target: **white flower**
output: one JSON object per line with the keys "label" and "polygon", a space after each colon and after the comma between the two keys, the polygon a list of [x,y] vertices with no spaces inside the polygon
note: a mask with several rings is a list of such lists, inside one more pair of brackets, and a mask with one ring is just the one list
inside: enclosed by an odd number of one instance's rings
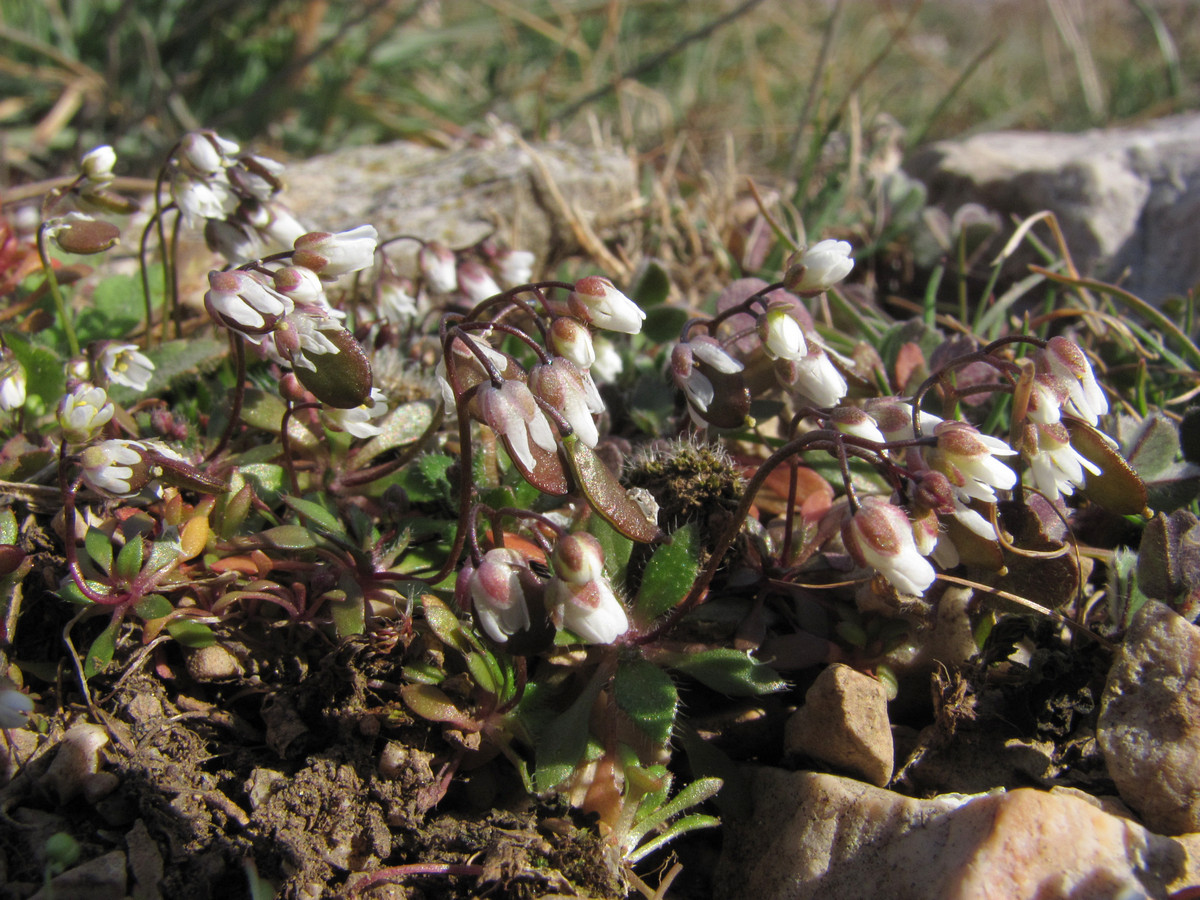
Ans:
{"label": "white flower", "polygon": [[248,329],[265,329],[268,325],[268,316],[273,324],[279,317],[293,312],[294,304],[292,300],[258,280],[250,273],[238,270],[224,272],[214,271],[209,273],[210,290],[205,294],[205,305],[218,321],[228,326],[234,323]]}
{"label": "white flower", "polygon": [[388,407],[385,396],[379,388],[372,388],[368,402],[358,407],[347,409],[324,407],[321,412],[334,429],[346,432],[357,438],[370,438],[382,433],[382,428],[373,423],[388,413]]}
{"label": "white flower", "polygon": [[428,286],[436,293],[453,293],[458,287],[456,259],[454,253],[442,244],[435,242],[429,242],[422,245],[418,253],[418,264]]}
{"label": "white flower", "polygon": [[554,452],[557,444],[549,422],[527,385],[521,381],[507,380],[498,388],[488,383],[476,395],[483,421],[504,439],[512,457],[524,470],[533,471],[537,462],[530,447],[530,440],[544,451]]}
{"label": "white flower", "polygon": [[418,307],[416,298],[406,289],[405,285],[391,279],[387,279],[380,282],[377,288],[377,297],[380,316],[387,321],[396,324],[401,324],[410,320],[418,314]]}
{"label": "white flower", "polygon": [[785,278],[787,289],[797,293],[807,293],[823,291],[846,277],[853,268],[854,262],[850,255],[852,248],[848,241],[822,240],[791,260]]}
{"label": "white flower", "polygon": [[572,361],[575,365],[584,370],[590,369],[597,357],[594,341],[587,326],[579,320],[570,316],[559,316],[552,321],[548,333],[548,342],[554,353]]}
{"label": "white flower", "polygon": [[223,170],[202,180],[178,170],[171,180],[171,194],[189,227],[195,227],[201,219],[224,219],[233,213],[239,201]]}
{"label": "white flower", "polygon": [[535,257],[532,252],[521,250],[505,250],[496,255],[496,262],[500,279],[506,288],[510,288],[530,282],[532,278],[532,273]]}
{"label": "white flower", "polygon": [[608,330],[632,334],[638,334],[647,315],[631,299],[615,288],[611,281],[599,276],[588,276],[577,281],[568,299],[569,308],[574,315],[599,327]]}
{"label": "white flower", "polygon": [[[873,418],[888,441],[909,441],[915,438],[911,404],[905,400],[891,397],[869,399],[864,406],[865,410]],[[942,419],[928,412],[922,411],[919,418],[922,436],[927,438]]]}
{"label": "white flower", "polygon": [[80,443],[88,441],[113,417],[114,407],[103,388],[83,383],[63,396],[57,408],[56,417],[65,437],[69,442]]}
{"label": "white flower", "polygon": [[844,378],[833,364],[825,350],[814,342],[809,346],[807,355],[798,360],[784,360],[777,364],[777,371],[781,371],[786,382],[798,390],[818,407],[834,407],[848,394],[848,385]]}
{"label": "white flower", "polygon": [[497,643],[505,643],[511,635],[530,628],[531,620],[522,579],[528,568],[524,558],[513,549],[497,548],[487,552],[478,567],[464,571],[468,578],[468,587],[473,603],[474,613],[484,631]]}
{"label": "white flower", "polygon": [[113,170],[116,160],[116,153],[110,145],[100,145],[83,156],[80,165],[82,173],[88,181],[97,186],[108,184],[114,179]]}
{"label": "white flower", "polygon": [[[672,350],[671,369],[675,382],[684,392],[690,407],[701,413],[707,412],[715,397],[715,391],[712,381],[701,369],[707,367],[719,374],[734,374],[744,369],[743,364],[728,354],[716,340],[704,334],[677,344]],[[696,424],[704,424],[701,420]]]}
{"label": "white flower", "polygon": [[295,302],[306,304],[328,304],[323,283],[314,271],[306,267],[294,266],[284,266],[274,272],[273,283],[275,291]]}
{"label": "white flower", "polygon": [[549,583],[547,601],[550,607],[552,620],[556,627],[568,629],[588,644],[611,644],[629,629],[628,616],[606,579],[601,578],[581,584],[568,582],[556,577]]}
{"label": "white flower", "polygon": [[121,497],[127,497],[137,493],[149,480],[149,472],[143,461],[140,445],[136,442],[124,440],[107,440],[87,447],[80,456],[84,481],[95,491]]}
{"label": "white flower", "polygon": [[24,405],[26,399],[27,377],[23,366],[14,358],[9,357],[0,364],[0,410],[10,412],[20,408]]}
{"label": "white flower", "polygon": [[366,224],[338,233],[312,232],[296,237],[292,263],[314,270],[324,280],[332,280],[346,274],[364,269],[372,265],[379,235],[373,225]]}
{"label": "white flower", "polygon": [[1093,426],[1097,424],[1099,416],[1107,413],[1109,406],[1103,391],[1096,382],[1092,368],[1081,348],[1064,337],[1057,336],[1050,339],[1037,361],[1039,369],[1056,378],[1066,390],[1067,396],[1064,408]]}
{"label": "white flower", "polygon": [[785,308],[776,306],[770,309],[759,318],[757,325],[758,333],[768,356],[773,359],[785,359],[797,361],[804,359],[808,351],[802,327],[798,321],[789,314]]}
{"label": "white flower", "polygon": [[34,706],[30,697],[19,690],[5,679],[5,683],[0,684],[0,729],[9,729],[23,727],[28,724],[29,717],[33,710]]}
{"label": "white flower", "polygon": [[469,300],[475,303],[480,303],[500,293],[501,289],[487,269],[481,264],[474,260],[465,260],[458,265],[457,279],[459,287]]}
{"label": "white flower", "polygon": [[342,327],[337,321],[327,316],[297,310],[277,322],[273,331],[262,338],[261,347],[268,356],[281,365],[312,371],[316,371],[316,366],[309,356],[337,355],[341,350],[324,332],[340,331]]}
{"label": "white flower", "polygon": [[599,436],[592,414],[603,412],[605,408],[597,390],[589,375],[565,357],[553,357],[549,363],[535,365],[528,375],[528,383],[530,390],[562,415],[580,441],[590,447],[596,447]]}
{"label": "white flower", "polygon": [[903,510],[880,497],[865,497],[861,507],[843,526],[843,539],[847,549],[856,562],[879,572],[902,594],[921,596],[936,578],[936,574],[931,564],[918,551],[914,537],[912,524]]}
{"label": "white flower", "polygon": [[970,424],[947,420],[936,425],[933,432],[937,439],[937,446],[924,455],[930,467],[946,475],[952,487],[961,499],[971,498],[992,502],[996,500],[995,489],[1008,490],[1016,484],[1017,475],[1010,467],[998,460],[996,456],[1016,455],[1016,451],[998,438],[982,434]]}
{"label": "white flower", "polygon": [[1099,467],[1078,453],[1069,443],[1070,435],[1066,428],[1058,423],[1036,425],[1027,430],[1023,448],[1030,465],[1029,473],[1033,486],[1053,500],[1059,495],[1068,496],[1073,494],[1075,487],[1082,486],[1085,480],[1084,470],[1096,476],[1101,473]]}
{"label": "white flower", "polygon": [[235,162],[233,158],[240,150],[238,143],[222,138],[213,131],[190,132],[181,140],[179,150],[179,159],[187,166],[202,175],[209,175]]}
{"label": "white flower", "polygon": [[135,344],[110,343],[102,351],[98,360],[99,368],[110,383],[126,386],[140,392],[146,390],[152,377],[155,367],[153,362],[138,350]]}
{"label": "white flower", "polygon": [[623,372],[623,360],[612,341],[601,335],[595,335],[592,340],[596,359],[590,367],[590,371],[594,377],[605,383],[614,383]]}

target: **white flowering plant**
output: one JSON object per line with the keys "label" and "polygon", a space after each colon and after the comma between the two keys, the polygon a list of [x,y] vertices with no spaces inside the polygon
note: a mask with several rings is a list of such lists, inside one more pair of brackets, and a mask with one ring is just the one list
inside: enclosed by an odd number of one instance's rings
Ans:
{"label": "white flowering plant", "polygon": [[[128,226],[112,174],[121,164],[109,147],[85,154],[77,179],[45,199],[40,227],[4,264],[0,285],[18,313],[0,324],[0,424],[7,429],[0,475],[28,514],[22,533],[11,507],[0,513],[0,587],[12,587],[35,567],[79,613],[67,630],[88,636],[74,663],[81,685],[104,683],[138,659],[193,677],[199,650],[225,654],[231,683],[248,676],[254,651],[283,635],[301,656],[335,651],[370,669],[360,683],[377,698],[384,727],[424,728],[440,772],[413,800],[422,815],[452,796],[459,774],[481,769],[593,816],[612,858],[632,864],[683,832],[716,824],[711,815],[684,812],[720,789],[711,769],[670,799],[672,752],[693,739],[685,697],[751,698],[790,690],[789,680],[827,663],[847,663],[900,690],[896,667],[916,650],[951,587],[1002,598],[1106,645],[1148,595],[1200,613],[1200,581],[1191,562],[1198,455],[1165,402],[1200,354],[1190,342],[1162,350],[1171,370],[1143,379],[1139,406],[1123,398],[1121,380],[1146,336],[1081,303],[1077,318],[1049,315],[1028,322],[991,310],[970,322],[947,318],[931,293],[918,318],[895,318],[872,291],[859,236],[849,230],[802,247],[783,237],[758,274],[689,286],[654,260],[610,278],[586,260],[557,261],[559,278],[544,278],[539,255],[488,238],[462,248],[361,223],[340,231],[309,229],[280,202],[285,168],[210,130],[182,137],[160,169],[138,245],[141,273],[89,275],[62,253],[107,258]],[[1103,525],[1151,520],[1135,574],[1126,556],[1103,604],[1083,559],[1132,552],[1105,545]],[[171,234],[193,232],[210,255],[197,288]],[[969,614],[984,653],[1002,613],[980,602]],[[6,695],[13,727],[26,728],[34,701],[16,687]]]}

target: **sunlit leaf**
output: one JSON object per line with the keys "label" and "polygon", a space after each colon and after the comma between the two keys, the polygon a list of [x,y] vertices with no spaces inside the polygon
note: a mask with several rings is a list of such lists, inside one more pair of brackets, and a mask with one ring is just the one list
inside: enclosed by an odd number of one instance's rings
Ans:
{"label": "sunlit leaf", "polygon": [[646,566],[639,591],[633,605],[635,616],[641,623],[646,624],[676,606],[690,591],[698,574],[700,549],[696,523],[692,522],[678,529],[672,534],[670,542],[657,548]]}
{"label": "sunlit leaf", "polygon": [[651,662],[641,659],[634,659],[622,662],[617,671],[613,685],[613,696],[617,706],[629,716],[635,726],[653,741],[665,745],[670,738],[678,705],[678,695],[674,684],[668,674]]}
{"label": "sunlit leaf", "polygon": [[754,660],[748,653],[730,648],[718,648],[690,654],[672,654],[666,663],[674,669],[696,679],[710,688],[730,696],[748,697],[785,690],[787,683],[770,667]]}
{"label": "sunlit leaf", "polygon": [[564,440],[563,445],[575,480],[593,508],[617,530],[631,539],[648,543],[661,539],[662,533],[656,524],[650,521],[640,507],[590,447],[572,436]]}

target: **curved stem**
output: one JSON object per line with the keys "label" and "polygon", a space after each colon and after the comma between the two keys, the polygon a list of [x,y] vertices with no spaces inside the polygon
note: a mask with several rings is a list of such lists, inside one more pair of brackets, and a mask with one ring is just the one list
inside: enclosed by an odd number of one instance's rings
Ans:
{"label": "curved stem", "polygon": [[105,606],[118,606],[124,598],[114,599],[107,594],[101,594],[92,589],[87,583],[80,568],[75,541],[76,508],[75,504],[76,494],[82,481],[82,476],[77,476],[73,481],[68,482],[67,467],[71,457],[66,455],[66,440],[60,444],[58,477],[64,504],[64,554],[69,575],[82,594],[94,603]]}
{"label": "curved stem", "polygon": [[291,418],[298,412],[310,409],[320,409],[321,403],[310,402],[293,405],[288,401],[282,420],[280,437],[285,466],[288,473],[293,494],[299,495],[298,478],[290,448],[290,437],[288,431]]}
{"label": "curved stem", "polygon": [[156,208],[143,229],[139,243],[139,266],[145,313],[145,337],[147,349],[152,349],[155,342],[153,327],[153,310],[147,254],[149,237],[162,213],[156,198]]}

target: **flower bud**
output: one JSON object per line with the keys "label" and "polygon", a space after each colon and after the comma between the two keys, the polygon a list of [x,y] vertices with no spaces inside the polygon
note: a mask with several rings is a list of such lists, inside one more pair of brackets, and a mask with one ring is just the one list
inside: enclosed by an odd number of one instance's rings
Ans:
{"label": "flower bud", "polygon": [[295,302],[306,304],[319,304],[325,300],[324,286],[315,272],[309,268],[294,265],[281,267],[273,275],[274,290]]}
{"label": "flower bud", "polygon": [[802,360],[806,355],[808,350],[801,324],[787,312],[787,308],[780,306],[773,306],[757,320],[757,330],[765,351],[770,358],[777,359]]}
{"label": "flower bud", "polygon": [[551,609],[551,617],[556,627],[568,629],[589,644],[611,644],[628,631],[629,623],[626,612],[606,579],[600,578],[583,583],[572,583],[558,578],[550,582],[547,601]]}
{"label": "flower bud", "polygon": [[551,560],[554,568],[555,574],[565,582],[572,584],[584,584],[604,578],[604,553],[599,540],[588,532],[575,532],[561,536],[555,546]]}
{"label": "flower bud", "polygon": [[196,174],[203,176],[211,175],[233,162],[232,157],[240,151],[239,145],[232,141],[222,138],[213,131],[203,131],[188,133],[181,141],[178,153],[180,160]]}
{"label": "flower bud", "polygon": [[577,281],[568,299],[569,308],[574,315],[603,329],[631,334],[639,333],[647,314],[637,304],[617,289],[609,279],[598,276],[588,276]]}
{"label": "flower bud", "polygon": [[378,235],[373,225],[365,224],[352,229],[333,234],[325,232],[312,232],[302,235],[295,240],[294,264],[311,269],[325,280],[333,280],[345,274],[367,268],[373,264]]}
{"label": "flower bud", "polygon": [[480,303],[500,293],[501,289],[487,269],[478,261],[467,259],[458,264],[457,279],[459,287],[471,302]]}
{"label": "flower bud", "polygon": [[559,356],[568,359],[581,369],[588,370],[596,360],[595,347],[589,330],[583,322],[576,318],[568,316],[559,316],[551,322],[548,341],[553,352]]}
{"label": "flower bud", "polygon": [[843,539],[848,551],[858,564],[878,571],[901,593],[920,597],[936,578],[936,573],[928,561],[919,553],[915,541],[912,525],[903,510],[880,497],[866,497],[860,509],[843,525]]}
{"label": "flower bud", "polygon": [[418,253],[418,263],[421,273],[429,287],[436,293],[453,293],[458,287],[456,259],[454,253],[441,243],[431,241],[422,245]]}
{"label": "flower bud", "polygon": [[32,699],[21,691],[6,678],[0,684],[0,729],[8,729],[26,727],[34,707]]}
{"label": "flower bud", "polygon": [[66,440],[75,443],[83,443],[92,439],[107,422],[111,420],[115,410],[104,389],[84,382],[63,396],[57,408],[56,417]]}
{"label": "flower bud", "polygon": [[1103,391],[1097,383],[1091,366],[1082,348],[1060,335],[1050,339],[1037,360],[1038,369],[1056,378],[1067,391],[1066,410],[1093,426],[1097,424],[1099,416],[1107,413],[1109,406]]}
{"label": "flower bud", "polygon": [[874,419],[860,408],[853,406],[839,406],[829,411],[829,418],[835,429],[847,435],[881,443],[886,443],[886,439]]}
{"label": "flower bud", "polygon": [[535,365],[528,375],[528,388],[551,407],[560,412],[572,428],[576,436],[589,447],[595,447],[599,436],[592,414],[603,412],[605,407],[594,384],[589,376],[564,357],[555,357],[548,363]]}
{"label": "flower bud", "polygon": [[786,289],[799,294],[821,292],[845,278],[853,268],[854,260],[850,255],[852,248],[848,241],[822,240],[789,260],[784,282]]}
{"label": "flower bud", "polygon": [[497,643],[506,643],[513,634],[530,628],[531,620],[521,575],[529,568],[524,558],[513,549],[497,548],[487,552],[478,566],[470,570],[467,583],[476,617],[484,631]]}
{"label": "flower bud", "polygon": [[94,185],[98,186],[110,183],[114,179],[113,170],[116,160],[116,153],[110,145],[100,145],[83,156],[80,165],[82,173],[86,179]]}
{"label": "flower bud", "polygon": [[25,404],[27,387],[27,377],[24,367],[10,354],[6,353],[0,361],[0,410],[10,412],[20,408]]}

